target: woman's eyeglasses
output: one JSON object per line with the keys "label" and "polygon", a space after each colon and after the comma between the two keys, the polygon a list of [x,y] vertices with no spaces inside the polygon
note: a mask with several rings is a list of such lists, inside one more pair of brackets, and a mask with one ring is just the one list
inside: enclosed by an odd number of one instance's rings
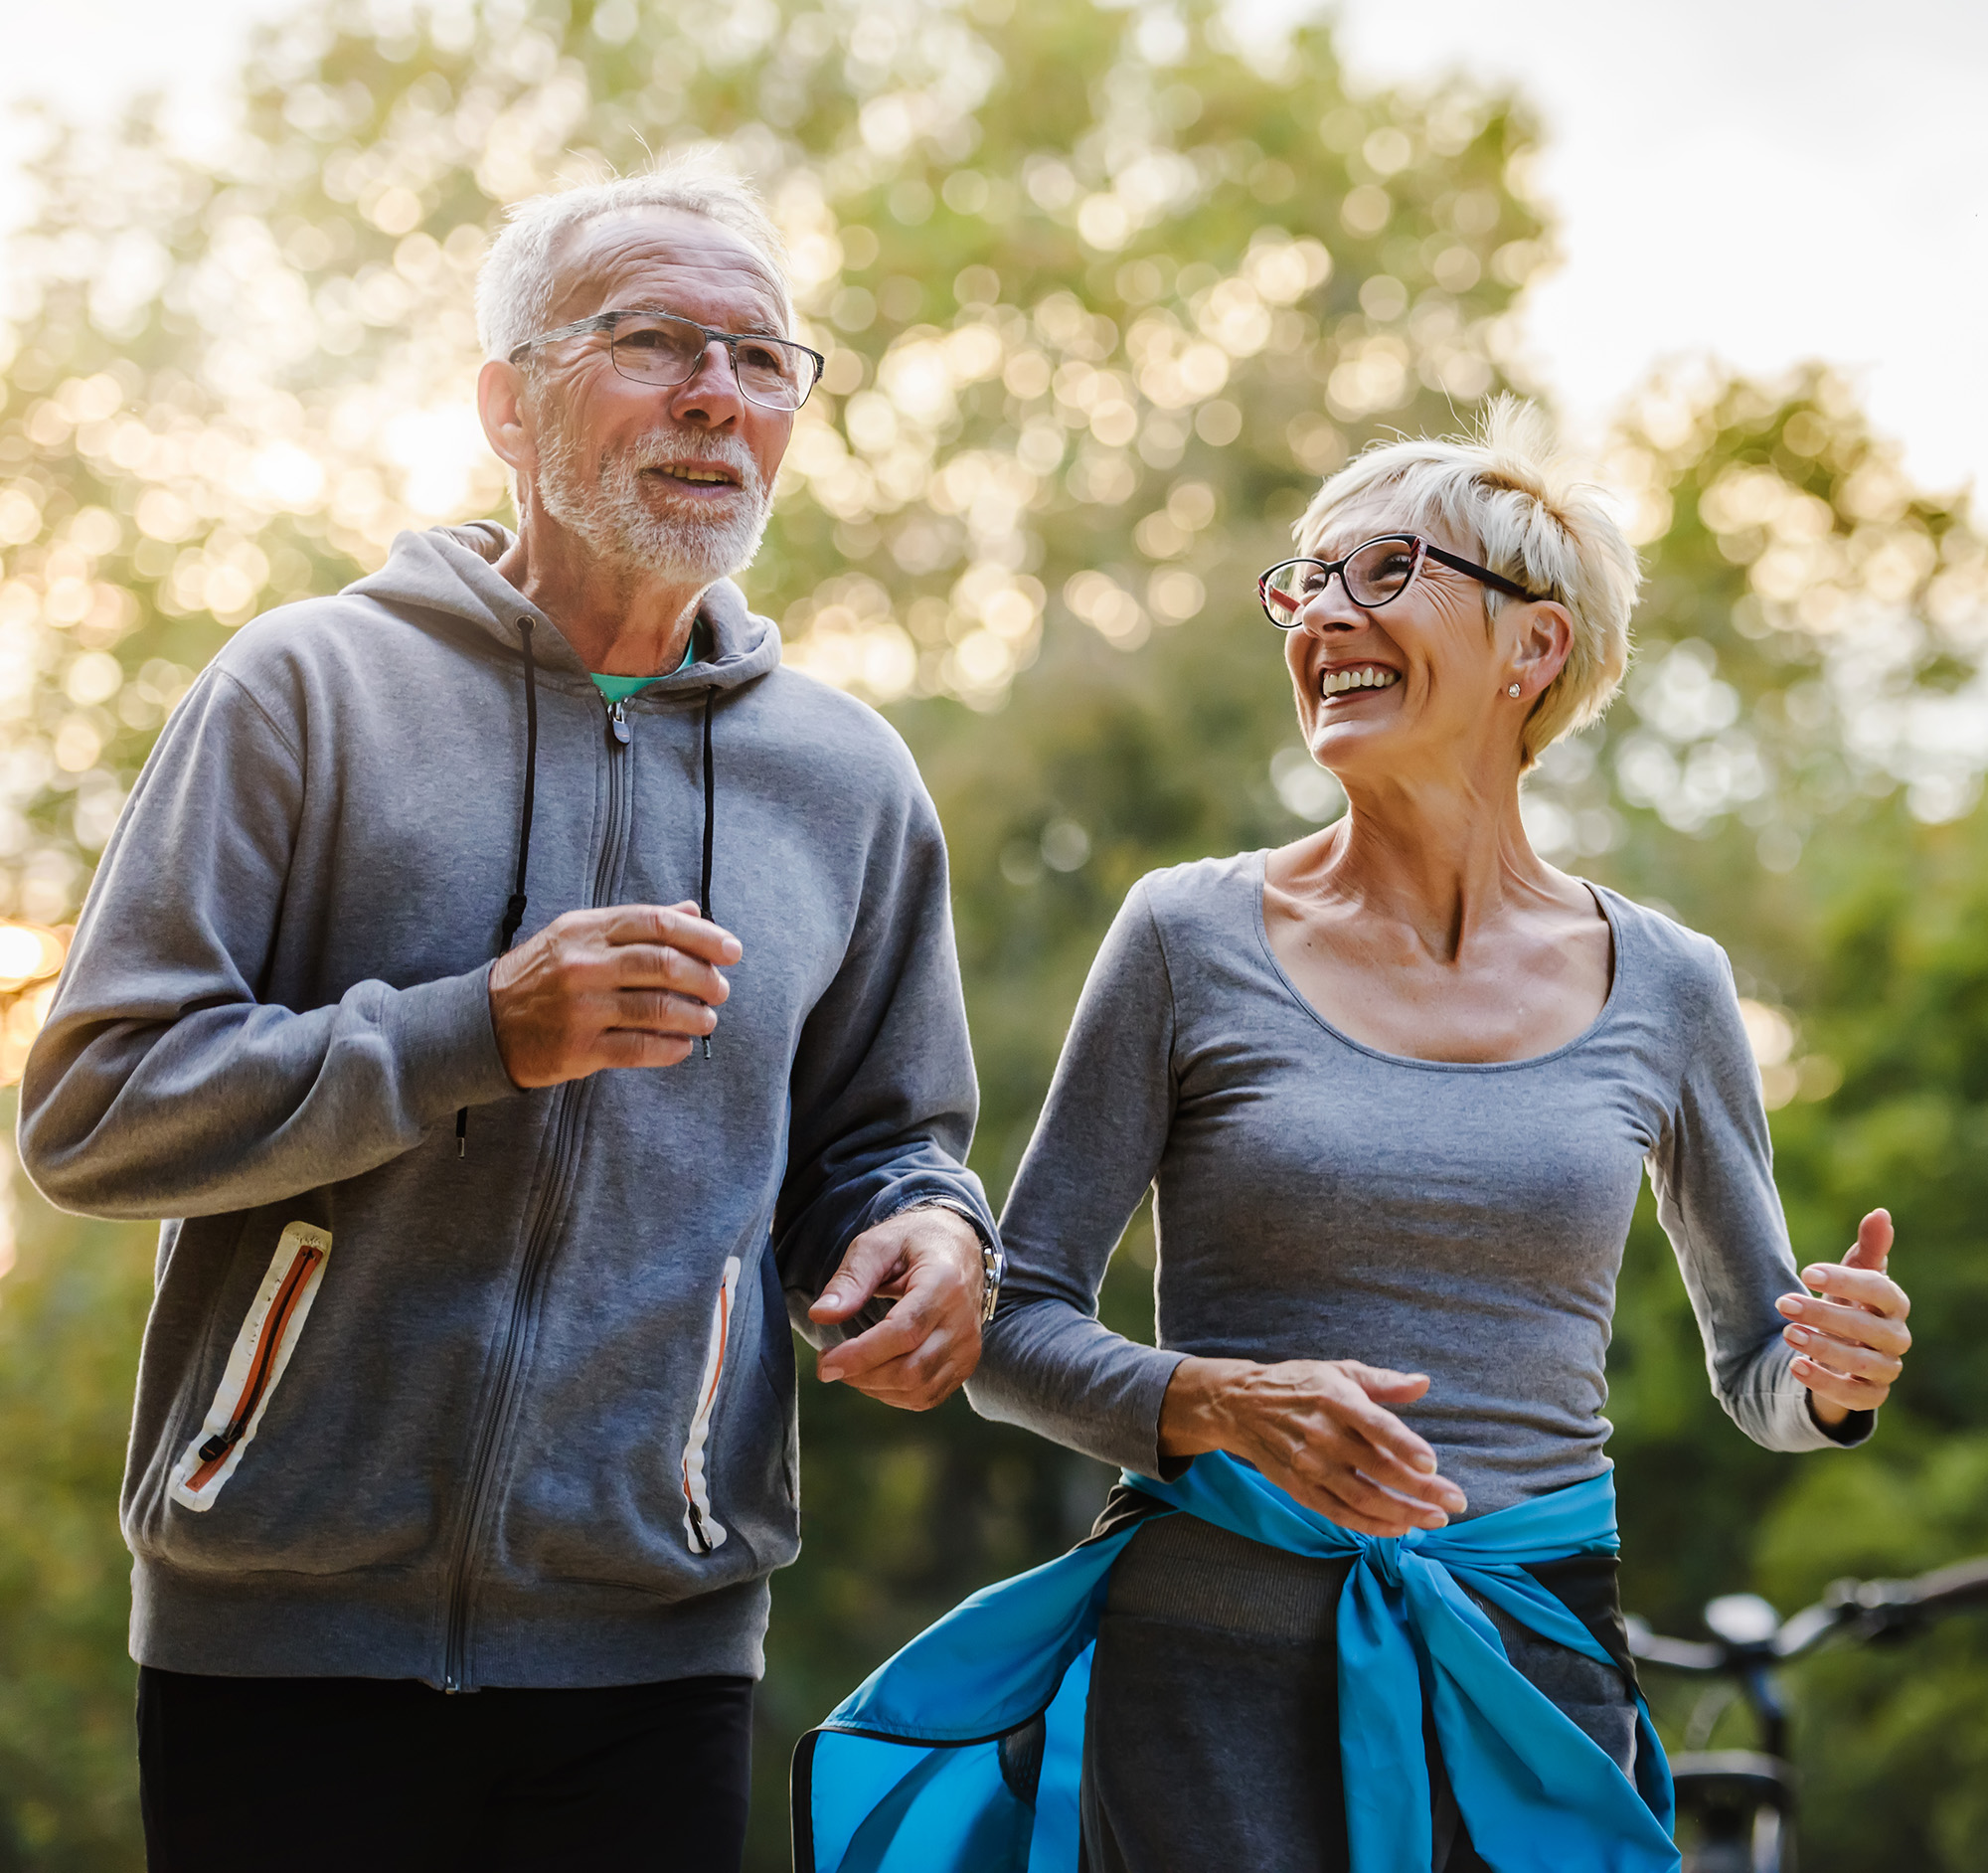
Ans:
{"label": "woman's eyeglasses", "polygon": [[1259,600],[1270,621],[1285,631],[1298,625],[1305,605],[1325,592],[1333,576],[1338,575],[1351,602],[1363,609],[1374,609],[1394,601],[1410,586],[1423,560],[1432,560],[1511,596],[1538,602],[1543,597],[1488,569],[1432,545],[1413,534],[1405,533],[1368,540],[1339,561],[1328,562],[1310,558],[1292,559],[1269,569],[1257,582]]}

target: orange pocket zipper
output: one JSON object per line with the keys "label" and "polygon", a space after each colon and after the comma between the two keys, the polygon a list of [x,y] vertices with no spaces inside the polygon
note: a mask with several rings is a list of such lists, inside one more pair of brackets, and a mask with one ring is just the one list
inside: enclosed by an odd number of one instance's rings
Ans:
{"label": "orange pocket zipper", "polygon": [[286,1368],[323,1276],[332,1241],[329,1232],[301,1223],[287,1225],[234,1345],[217,1394],[200,1429],[175,1466],[168,1492],[175,1501],[199,1512],[209,1508],[238,1466]]}

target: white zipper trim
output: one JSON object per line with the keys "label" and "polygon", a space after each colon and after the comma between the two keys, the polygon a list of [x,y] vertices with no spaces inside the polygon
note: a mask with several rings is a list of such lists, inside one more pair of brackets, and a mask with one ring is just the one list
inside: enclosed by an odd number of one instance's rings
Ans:
{"label": "white zipper trim", "polygon": [[712,1318],[707,1354],[698,1392],[698,1405],[689,1429],[682,1459],[682,1483],[687,1505],[683,1523],[688,1544],[694,1553],[709,1554],[725,1543],[729,1533],[713,1514],[706,1470],[706,1453],[712,1416],[722,1381],[741,1262],[735,1256],[727,1260]]}
{"label": "white zipper trim", "polygon": [[[288,1364],[324,1275],[333,1238],[328,1231],[294,1221],[285,1228],[232,1349],[223,1377],[207,1416],[174,1468],[169,1487],[169,1497],[190,1509],[202,1513],[213,1505],[251,1443]],[[278,1296],[311,1251],[315,1256],[291,1289],[279,1329],[280,1335],[248,1420],[219,1465],[202,1455],[202,1446],[228,1432],[251,1382],[263,1331]],[[193,1479],[207,1471],[197,1488]]]}

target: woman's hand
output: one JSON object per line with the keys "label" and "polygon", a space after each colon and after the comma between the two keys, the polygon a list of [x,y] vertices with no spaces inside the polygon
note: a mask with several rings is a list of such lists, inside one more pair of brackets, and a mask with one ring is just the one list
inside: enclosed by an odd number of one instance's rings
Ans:
{"label": "woman's hand", "polygon": [[1403,1405],[1423,1396],[1428,1378],[1370,1367],[1355,1361],[1294,1361],[1265,1366],[1244,1360],[1188,1358],[1177,1367],[1161,1405],[1160,1449],[1170,1458],[1221,1449],[1247,1461],[1298,1501],[1344,1527],[1372,1536],[1399,1537],[1413,1528],[1438,1529],[1467,1506],[1461,1490],[1438,1474],[1432,1448],[1378,1401]]}
{"label": "woman's hand", "polygon": [[1853,1411],[1874,1411],[1883,1405],[1899,1374],[1911,1337],[1905,1323],[1909,1310],[1909,1296],[1885,1273],[1895,1234],[1889,1213],[1881,1208],[1863,1218],[1855,1245],[1841,1264],[1819,1264],[1802,1269],[1800,1278],[1824,1298],[1786,1294],[1776,1304],[1790,1322],[1782,1336],[1797,1352],[1790,1369],[1810,1393],[1812,1415],[1825,1427],[1840,1426]]}

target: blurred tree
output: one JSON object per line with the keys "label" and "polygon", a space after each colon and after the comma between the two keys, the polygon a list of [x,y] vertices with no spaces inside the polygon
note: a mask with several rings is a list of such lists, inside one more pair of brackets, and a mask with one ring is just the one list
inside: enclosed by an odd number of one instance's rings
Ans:
{"label": "blurred tree", "polygon": [[488,509],[502,486],[475,426],[469,281],[502,203],[692,138],[714,143],[764,188],[790,240],[804,312],[831,363],[792,444],[778,524],[752,580],[754,599],[781,619],[797,662],[882,702],[944,693],[990,709],[1039,650],[1046,610],[1122,649],[1199,613],[1207,588],[1194,567],[1216,521],[1257,517],[1386,420],[1427,424],[1488,389],[1512,289],[1543,257],[1541,220],[1512,190],[1529,134],[1505,107],[1452,86],[1425,100],[1348,100],[1321,31],[1247,62],[1205,4],[1177,16],[1031,1],[701,8],[542,2],[464,7],[330,6],[261,40],[235,148],[212,168],[173,155],[142,114],[106,141],[64,132],[38,167],[47,206],[21,244],[0,454],[0,545],[14,549],[0,600],[9,727],[4,908],[52,923],[72,907],[164,711],[231,626],[377,563],[402,525]]}
{"label": "blurred tree", "polygon": [[[831,364],[799,429],[751,598],[781,620],[792,661],[892,709],[944,813],[986,1107],[975,1159],[998,1196],[1013,1173],[1094,943],[1127,886],[1151,865],[1289,838],[1337,811],[1338,793],[1295,742],[1281,662],[1249,590],[1319,476],[1383,429],[1439,429],[1503,380],[1514,292],[1550,257],[1551,238],[1524,191],[1531,129],[1510,103],[1454,84],[1424,95],[1348,95],[1323,29],[1244,49],[1209,6],[1117,9],[1043,0],[688,6],[490,0],[479,6],[332,5],[259,43],[238,145],[215,166],[174,155],[142,114],[107,140],[64,133],[40,163],[47,208],[20,248],[0,425],[0,909],[46,925],[68,917],[162,716],[232,626],[377,563],[398,528],[491,509],[501,487],[474,426],[469,279],[503,203],[693,138],[716,142],[765,189],[793,247],[805,318]],[[1641,1215],[1625,1272],[1615,1403],[1632,1599],[1674,1624],[1752,1575],[1790,1595],[1885,1476],[1927,1477],[1985,1414],[1972,1380],[1963,1147],[1978,1098],[1942,999],[1965,983],[1973,824],[1926,829],[1967,809],[1978,770],[1983,550],[1956,510],[1910,490],[1833,377],[1772,388],[1678,374],[1647,387],[1607,460],[1653,563],[1641,665],[1611,722],[1547,764],[1527,807],[1548,854],[1675,909],[1731,945],[1755,1016],[1799,1244],[1834,1249],[1868,1196],[1900,1209],[1903,1268],[1959,1320],[1925,1319],[1912,1382],[1878,1453],[1802,1471],[1750,1449],[1715,1411],[1668,1249]],[[0,1411],[21,1420],[0,1534],[0,1808],[32,1865],[132,1864],[121,1557],[110,1512],[150,1248],[136,1233],[68,1224],[23,1202],[23,1269],[0,1288]],[[918,1420],[804,1386],[807,1549],[777,1587],[751,1864],[784,1864],[784,1760],[793,1736],[901,1640],[974,1585],[1046,1557],[1089,1521],[1102,1472],[952,1406]],[[1106,1287],[1108,1317],[1150,1331],[1151,1230],[1135,1223]],[[1893,1816],[1879,1760],[1925,1747],[1917,1718],[1860,1725],[1865,1807]],[[1918,1828],[1930,1865],[1963,1867],[1964,1811]],[[1986,1537],[1959,1511],[1891,1525],[1936,1546]],[[32,998],[0,1043],[1,1075],[33,1026]],[[1955,1665],[1944,1710],[1988,1684]]]}

